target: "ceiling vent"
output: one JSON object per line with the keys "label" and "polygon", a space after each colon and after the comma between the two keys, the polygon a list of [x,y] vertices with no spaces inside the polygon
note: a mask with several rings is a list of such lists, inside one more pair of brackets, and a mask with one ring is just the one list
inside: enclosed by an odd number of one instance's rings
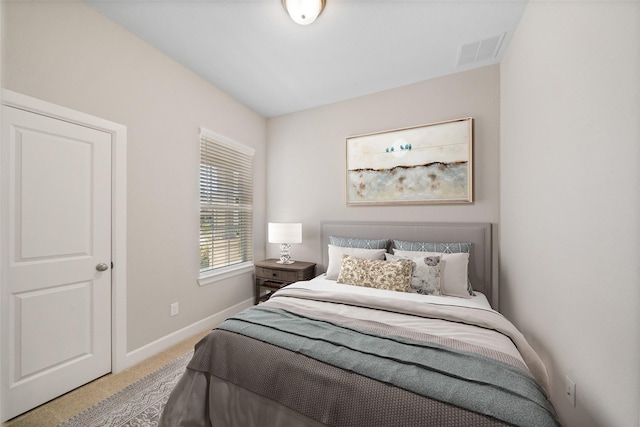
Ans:
{"label": "ceiling vent", "polygon": [[497,36],[474,42],[465,44],[460,46],[458,54],[457,67],[462,67],[477,63],[495,59],[499,52],[506,33],[503,33]]}

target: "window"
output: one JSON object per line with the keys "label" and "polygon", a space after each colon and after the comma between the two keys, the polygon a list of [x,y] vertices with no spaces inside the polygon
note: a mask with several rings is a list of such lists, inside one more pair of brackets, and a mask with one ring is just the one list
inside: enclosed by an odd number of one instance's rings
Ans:
{"label": "window", "polygon": [[205,129],[201,129],[200,142],[200,277],[227,272],[251,263],[253,259],[252,223],[253,185],[252,166],[254,150]]}

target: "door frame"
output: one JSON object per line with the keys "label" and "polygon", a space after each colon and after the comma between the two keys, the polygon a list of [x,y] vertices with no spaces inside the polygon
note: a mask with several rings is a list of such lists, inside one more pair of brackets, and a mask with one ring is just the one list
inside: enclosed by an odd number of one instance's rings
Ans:
{"label": "door frame", "polygon": [[110,133],[112,137],[112,167],[111,174],[112,178],[111,187],[112,204],[111,213],[111,260],[113,264],[111,290],[112,299],[111,312],[111,370],[114,374],[120,372],[128,367],[127,353],[126,256],[126,228],[127,134],[126,126],[83,113],[9,90],[2,88],[2,104],[8,106]]}

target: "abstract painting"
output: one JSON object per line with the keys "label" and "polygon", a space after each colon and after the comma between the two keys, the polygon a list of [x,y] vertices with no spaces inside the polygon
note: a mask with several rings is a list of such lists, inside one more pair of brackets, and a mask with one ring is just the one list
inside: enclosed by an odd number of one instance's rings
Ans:
{"label": "abstract painting", "polygon": [[347,205],[375,205],[454,203],[472,203],[472,173],[473,133],[472,118],[463,118],[418,126],[349,137],[346,140],[347,174]]}

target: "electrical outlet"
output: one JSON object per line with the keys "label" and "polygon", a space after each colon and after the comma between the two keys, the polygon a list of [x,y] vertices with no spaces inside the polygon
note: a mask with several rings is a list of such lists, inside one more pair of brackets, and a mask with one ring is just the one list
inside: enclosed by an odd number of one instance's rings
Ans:
{"label": "electrical outlet", "polygon": [[575,396],[576,388],[575,383],[567,376],[565,376],[565,394],[568,400],[575,408],[576,404]]}
{"label": "electrical outlet", "polygon": [[179,314],[179,303],[177,302],[170,304],[170,315],[173,316]]}

